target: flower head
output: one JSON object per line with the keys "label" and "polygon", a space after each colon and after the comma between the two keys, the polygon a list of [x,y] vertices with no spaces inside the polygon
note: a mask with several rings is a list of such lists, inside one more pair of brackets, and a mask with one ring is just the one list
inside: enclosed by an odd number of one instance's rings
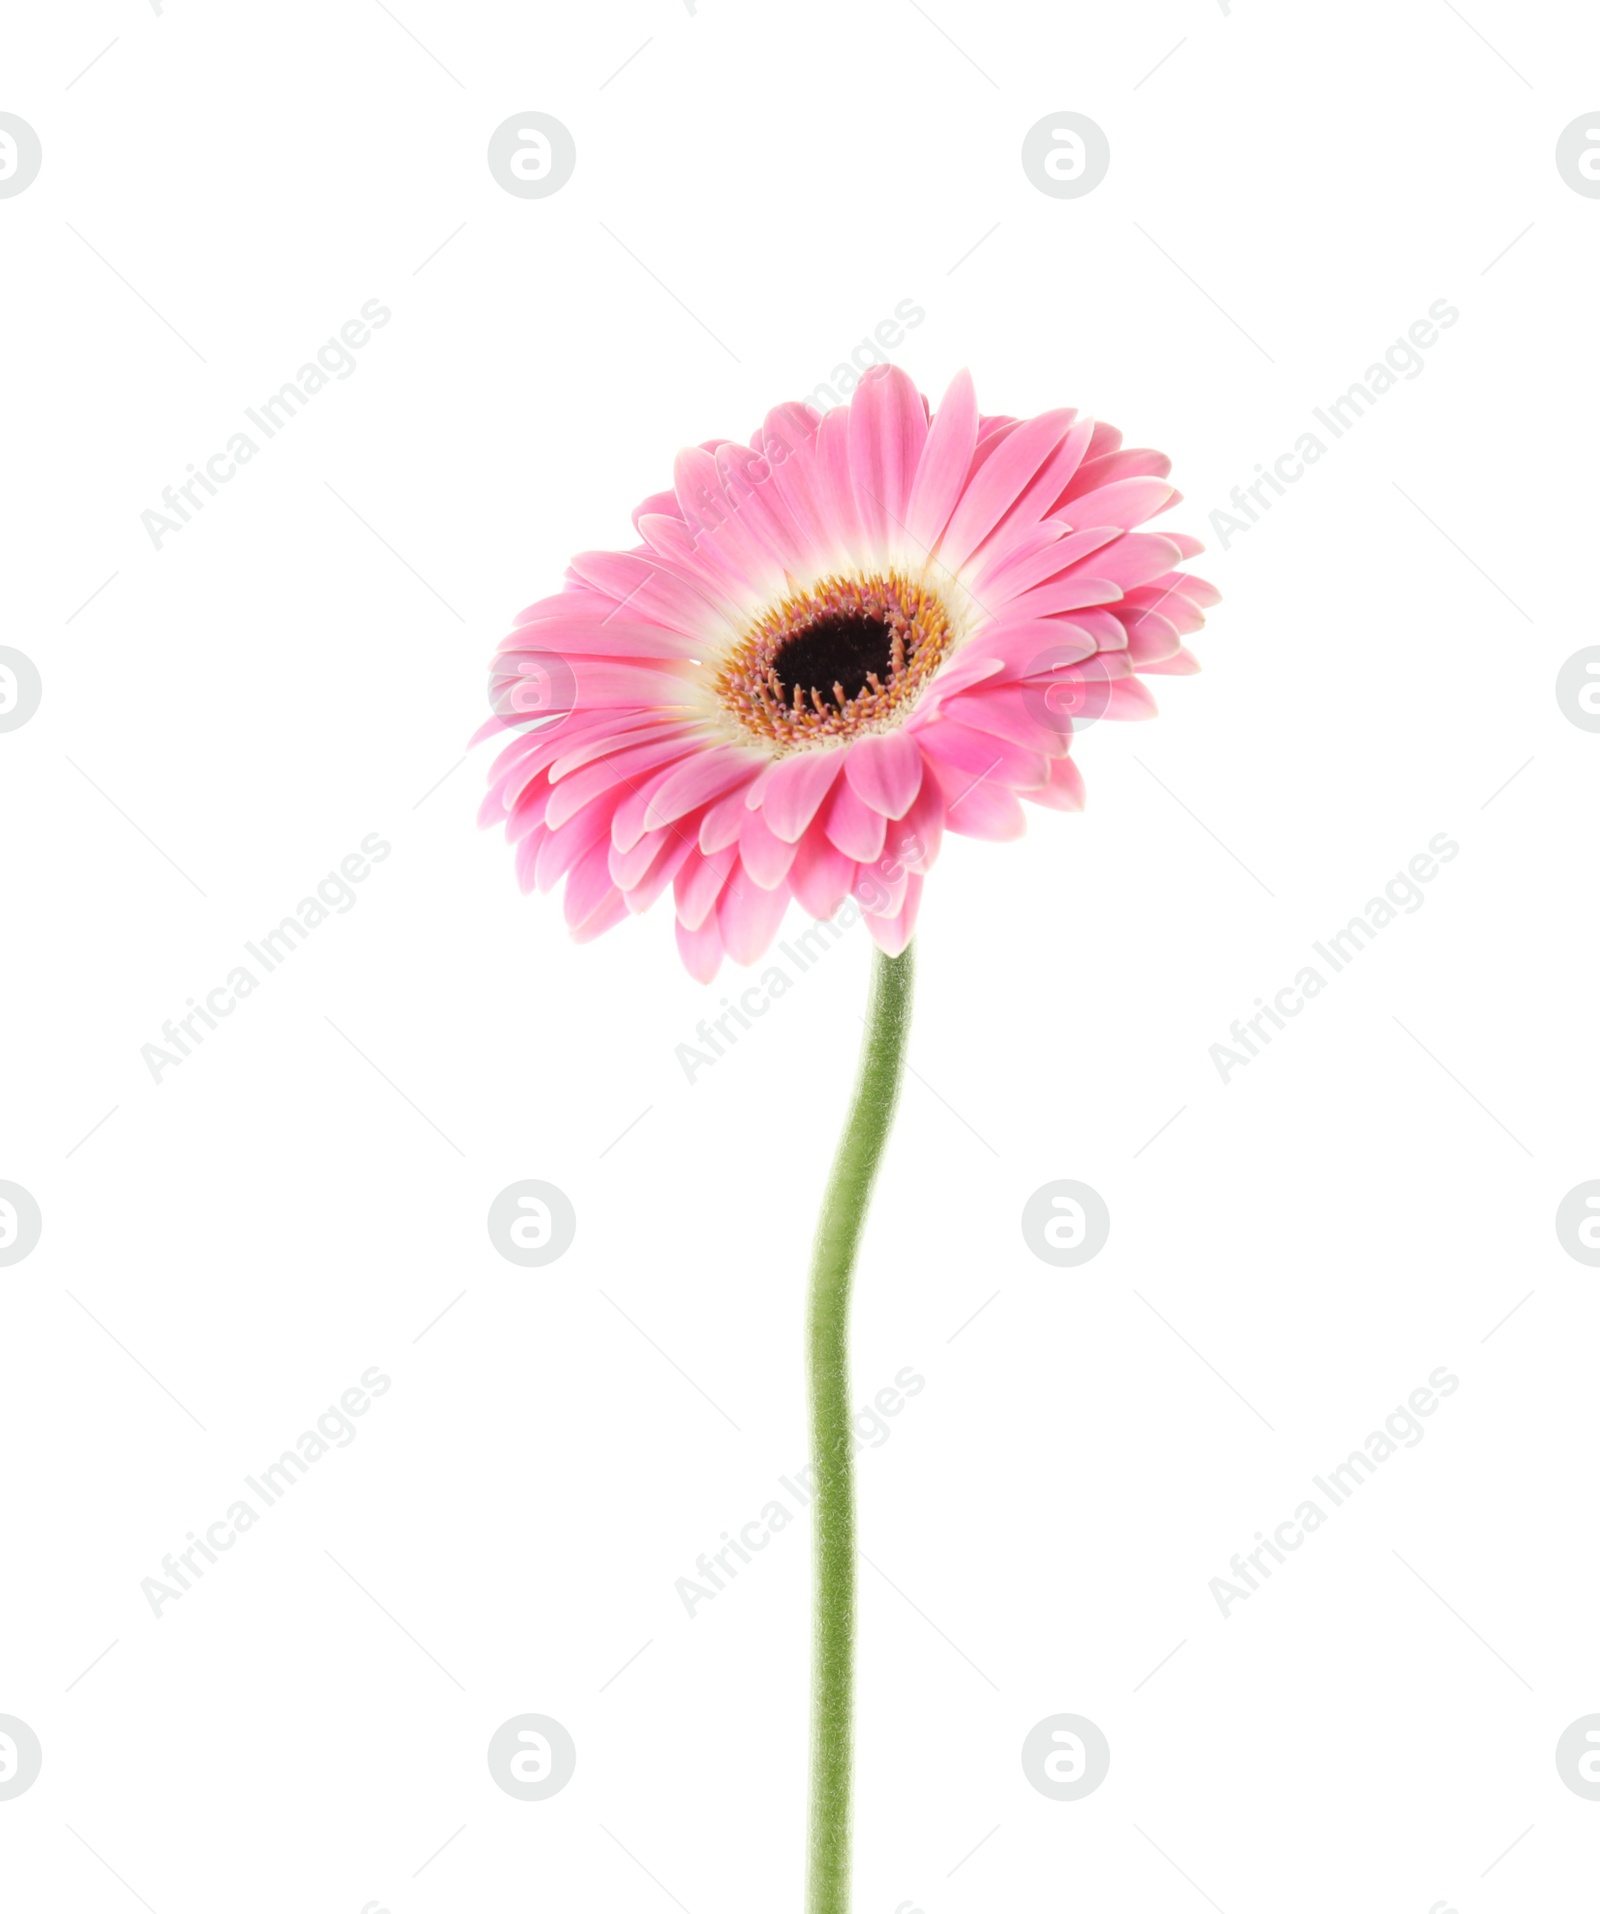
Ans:
{"label": "flower head", "polygon": [[1022,797],[1054,809],[1081,809],[1083,784],[1070,755],[1075,725],[1155,713],[1139,674],[1184,674],[1199,668],[1182,644],[1217,593],[1176,567],[1202,549],[1192,538],[1133,529],[1177,502],[1163,454],[1121,448],[1120,433],[1061,409],[1026,420],[979,416],[970,377],[959,374],[935,412],[898,368],[870,371],[849,403],[821,416],[801,403],[775,407],[748,446],[717,440],[679,454],[672,489],[645,500],[633,517],[641,542],[629,551],[582,553],[560,592],[527,608],[495,656],[488,732],[518,730],[494,761],[481,821],[504,823],[524,890],[565,882],[565,917],[576,938],[590,939],[673,890],[679,949],[692,974],[709,982],[725,954],[752,964],[770,945],[791,898],[823,918],[854,896],[875,941],[892,956],[905,947],[944,831],[998,840],[1023,832]]}

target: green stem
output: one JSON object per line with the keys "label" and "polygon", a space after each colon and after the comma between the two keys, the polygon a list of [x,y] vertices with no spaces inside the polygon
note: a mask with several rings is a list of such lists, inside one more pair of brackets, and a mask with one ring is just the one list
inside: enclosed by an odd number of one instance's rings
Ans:
{"label": "green stem", "polygon": [[808,1342],[814,1484],[814,1616],[810,1818],[806,1914],[849,1914],[854,1693],[855,1571],[854,1431],[849,1379],[848,1316],[854,1265],[880,1160],[888,1137],[902,1079],[910,1014],[913,965],[910,947],[895,959],[875,950],[871,991],[854,1097],[828,1182],[814,1246],[808,1316]]}

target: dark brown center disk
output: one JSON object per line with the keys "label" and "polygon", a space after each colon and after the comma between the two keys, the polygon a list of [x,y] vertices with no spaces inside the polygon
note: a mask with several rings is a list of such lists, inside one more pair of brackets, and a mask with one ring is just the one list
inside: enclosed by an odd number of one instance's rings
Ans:
{"label": "dark brown center disk", "polygon": [[881,684],[888,684],[892,668],[892,636],[886,620],[859,613],[827,614],[786,642],[774,657],[772,666],[782,688],[785,705],[792,704],[796,687],[800,687],[805,703],[810,706],[814,690],[824,703],[834,703],[836,683],[848,701],[867,688],[870,675],[875,674]]}

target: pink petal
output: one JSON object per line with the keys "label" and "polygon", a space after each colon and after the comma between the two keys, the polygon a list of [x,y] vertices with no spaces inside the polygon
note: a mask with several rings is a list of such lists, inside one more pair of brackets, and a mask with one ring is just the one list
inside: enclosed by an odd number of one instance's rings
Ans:
{"label": "pink petal", "polygon": [[790,890],[803,907],[817,920],[832,918],[848,894],[855,871],[854,862],[833,846],[822,831],[811,831],[800,841],[789,877]]}
{"label": "pink petal", "polygon": [[[1126,649],[1126,634],[1118,615],[1105,607],[1076,608],[1059,620],[1063,629],[1075,638],[1080,633],[1091,637],[1101,652]],[[1051,619],[1052,624],[1059,621]]]}
{"label": "pink petal", "polygon": [[839,773],[845,753],[835,749],[813,749],[798,752],[773,764],[752,787],[747,799],[753,808],[759,805],[774,833],[789,842],[798,840],[812,820]]}
{"label": "pink petal", "polygon": [[972,590],[985,606],[997,614],[1005,610],[1009,601],[1036,585],[1062,574],[1123,535],[1114,526],[1066,533],[1058,521],[1049,520],[1011,539],[1004,532],[994,543],[995,558],[988,556],[989,548],[973,563]]}
{"label": "pink petal", "polygon": [[1123,679],[1130,676],[1134,668],[1125,647],[1120,651],[1101,650],[1092,658],[1061,666],[1048,665],[1041,675],[1046,682],[1078,681],[1089,685]]}
{"label": "pink petal", "polygon": [[481,801],[478,813],[479,828],[487,828],[505,822],[513,806],[520,805],[526,797],[529,802],[533,801],[537,792],[542,791],[548,796],[548,785],[541,780],[530,790],[525,789],[511,798],[509,804],[498,784],[491,784]]}
{"label": "pink petal", "polygon": [[1122,536],[1110,547],[1098,553],[1091,568],[1096,575],[1116,582],[1126,593],[1168,572],[1182,555],[1173,541],[1156,534],[1130,533]]}
{"label": "pink petal", "polygon": [[1008,415],[979,415],[978,430],[973,469],[1002,444],[1018,424],[1017,419]]}
{"label": "pink petal", "polygon": [[952,768],[933,761],[934,772],[946,796],[945,826],[958,834],[994,841],[1005,841],[1021,836],[1026,829],[1026,821],[1016,795],[1006,787],[984,779],[971,780]]}
{"label": "pink petal", "polygon": [[970,728],[948,717],[919,734],[924,753],[957,774],[1014,787],[1036,786],[1044,781],[1048,770],[1043,756],[1003,737]]}
{"label": "pink petal", "polygon": [[1122,596],[1121,588],[1110,579],[1091,576],[1079,571],[1070,571],[1045,582],[1015,597],[1006,608],[1007,625],[1014,619],[1038,620],[1085,608],[1093,608],[1118,602]]}
{"label": "pink petal", "polygon": [[609,841],[610,812],[615,800],[600,802],[559,830],[545,828],[534,874],[537,890],[546,894],[599,843]]}
{"label": "pink petal", "polygon": [[651,901],[672,877],[695,846],[693,836],[665,832],[647,835],[627,852],[618,851],[613,843],[610,851],[609,868],[612,881],[629,896],[630,909],[636,912],[644,907],[639,897],[646,893]]}
{"label": "pink petal", "polygon": [[952,381],[934,416],[921,454],[905,516],[909,535],[918,546],[929,551],[935,546],[959,500],[971,466],[977,432],[977,408],[971,375],[963,369]]}
{"label": "pink petal", "polygon": [[1063,811],[1082,811],[1085,799],[1083,779],[1076,765],[1067,757],[1058,757],[1051,760],[1049,779],[1045,785],[1025,792],[1026,798],[1047,808]]}
{"label": "pink petal", "polygon": [[[616,602],[616,615],[628,623],[655,623],[692,640],[701,640],[709,631],[731,631],[733,627],[716,600],[653,556],[642,557],[631,553],[597,551],[581,553],[572,561],[574,570]],[[606,633],[614,619],[601,619],[598,630]]]}
{"label": "pink petal", "polygon": [[[574,701],[579,708],[591,711],[606,707],[647,706],[680,710],[687,706],[690,681],[685,673],[612,660],[569,655],[563,660],[575,684]],[[512,702],[516,709],[523,709],[513,696]],[[550,709],[547,704],[535,708]]]}
{"label": "pink petal", "polygon": [[676,515],[678,510],[675,492],[668,491],[651,495],[636,507],[632,515],[632,521],[637,529],[640,517],[647,515]]}
{"label": "pink petal", "polygon": [[518,844],[515,862],[515,870],[519,889],[523,895],[529,895],[536,887],[537,859],[548,833],[541,824]]}
{"label": "pink petal", "polygon": [[700,824],[698,841],[702,851],[708,854],[727,848],[739,840],[745,818],[749,813],[746,801],[749,788],[741,785],[734,788],[708,807]]}
{"label": "pink petal", "polygon": [[724,492],[740,516],[745,535],[784,570],[793,570],[804,565],[806,541],[801,537],[774,484],[774,472],[768,461],[756,451],[730,443],[720,449],[715,457]]}
{"label": "pink petal", "polygon": [[544,813],[550,793],[549,785],[540,785],[523,793],[509,812],[504,813],[507,843],[515,843],[544,822]]}
{"label": "pink petal", "polygon": [[818,481],[827,524],[837,547],[860,562],[869,556],[851,478],[849,460],[849,407],[838,407],[823,416],[818,430],[817,443]]}
{"label": "pink petal", "polygon": [[886,851],[891,854],[911,872],[925,875],[934,866],[942,841],[946,804],[937,776],[930,772],[924,779],[917,798],[906,817],[886,832]]}
{"label": "pink petal", "polygon": [[[618,723],[610,713],[595,714],[574,714],[559,720],[537,723],[523,729],[497,753],[489,772],[491,782],[497,780],[514,765],[524,761],[543,763],[560,754],[574,742],[589,736],[614,733]],[[642,726],[647,720],[642,716],[636,721]]]}
{"label": "pink petal", "polygon": [[646,743],[615,752],[554,783],[546,820],[556,830],[596,799],[614,790],[620,794],[638,786],[648,775],[667,766],[678,766],[680,759],[692,766],[700,760],[685,755],[691,747],[680,739],[651,739]]}
{"label": "pink petal", "polygon": [[910,494],[929,429],[921,398],[913,382],[898,367],[874,367],[863,379],[850,404],[848,440],[851,476],[858,509],[868,539],[879,552],[899,546]]}
{"label": "pink petal", "polygon": [[740,861],[753,882],[761,889],[774,889],[782,884],[795,860],[797,848],[794,844],[778,837],[771,831],[762,812],[745,809],[739,839]]}
{"label": "pink petal", "polygon": [[1085,461],[1061,496],[1065,503],[1103,486],[1134,476],[1168,477],[1172,463],[1166,455],[1150,450],[1128,450],[1102,453]]}
{"label": "pink petal", "polygon": [[726,494],[715,458],[697,447],[681,451],[675,463],[675,485],[696,556],[701,564],[752,596],[765,596],[782,582],[782,567],[775,555],[768,551],[748,527]]}
{"label": "pink petal", "polygon": [[1086,459],[1097,459],[1116,450],[1122,445],[1123,435],[1120,430],[1108,424],[1097,422]]}
{"label": "pink petal", "polygon": [[1096,428],[1093,420],[1076,418],[1069,431],[1019,498],[1011,516],[1021,524],[1057,516],[1059,501],[1068,490],[1089,450]]}
{"label": "pink petal", "polygon": [[1177,652],[1170,658],[1146,665],[1141,668],[1147,675],[1192,675],[1201,669],[1199,662],[1188,650],[1184,649]]}
{"label": "pink petal", "polygon": [[565,742],[557,741],[559,749],[547,759],[552,783],[568,778],[574,772],[591,763],[657,739],[665,746],[675,740],[685,753],[699,745],[699,735],[692,727],[675,719],[651,712],[619,719],[614,714],[605,713],[603,727],[586,733],[564,733]]}
{"label": "pink petal", "polygon": [[1155,613],[1144,613],[1128,619],[1129,655],[1137,670],[1175,655],[1181,646],[1181,634],[1175,624]]}
{"label": "pink petal", "polygon": [[1178,502],[1180,496],[1175,489],[1160,479],[1145,477],[1122,479],[1069,501],[1054,515],[1074,527],[1116,525],[1126,530],[1134,527]]}
{"label": "pink petal", "polygon": [[845,774],[856,795],[872,809],[893,820],[904,816],[915,798],[922,781],[922,757],[914,738],[902,730],[859,738],[845,753]]}
{"label": "pink petal", "polygon": [[946,717],[999,740],[1009,740],[1039,754],[1053,755],[1063,750],[1067,734],[1053,722],[1042,701],[1012,682],[995,690],[980,686],[948,702],[943,708]]}
{"label": "pink petal", "polygon": [[[1057,734],[1053,752],[1067,749],[1074,730],[1116,713],[1113,709],[1118,680],[1131,679],[1133,666],[1124,653],[1100,654],[1080,664],[1054,669],[1047,667],[1004,687],[1021,697],[1026,708],[1039,718],[1040,724]],[[1002,779],[1016,784],[1022,780]]]}
{"label": "pink petal", "polygon": [[589,912],[579,923],[571,927],[572,940],[579,944],[588,943],[625,920],[630,913],[627,898],[617,890],[610,890],[600,904]]}
{"label": "pink petal", "polygon": [[685,859],[674,880],[675,910],[680,921],[691,929],[698,928],[711,913],[723,888],[738,866],[738,852],[732,848],[707,857],[696,849]]}
{"label": "pink petal", "polygon": [[[491,693],[498,709],[516,722],[529,722],[573,708],[589,716],[618,702],[679,703],[679,691],[704,644],[662,627],[619,619],[607,627],[592,622],[581,626],[554,624],[521,628],[514,643],[501,643],[491,667]],[[631,669],[650,675],[651,680],[624,699],[583,697],[580,686],[585,681],[602,688],[617,681],[614,674]]]}
{"label": "pink petal", "polygon": [[1113,720],[1143,720],[1154,718],[1158,713],[1154,697],[1136,676],[1109,683],[1100,695],[1104,701],[1103,717]]}
{"label": "pink petal", "polygon": [[[517,613],[513,625],[520,627],[539,621],[602,619],[615,608],[607,594],[588,587],[571,576],[570,567],[568,578],[560,591],[537,600]],[[515,641],[514,634],[502,641],[502,648],[511,647]]]}
{"label": "pink petal", "polygon": [[873,940],[888,956],[899,956],[912,939],[922,895],[923,879],[914,875],[909,880],[904,901],[899,911],[892,918],[865,913],[863,919]]}
{"label": "pink petal", "polygon": [[657,829],[733,790],[748,787],[765,761],[759,754],[734,746],[706,748],[678,764],[654,792],[648,810],[649,829]]}
{"label": "pink petal", "polygon": [[836,784],[820,817],[827,835],[837,848],[856,861],[870,863],[881,854],[885,835],[885,816],[862,801],[846,777]]}
{"label": "pink petal", "polygon": [[1098,648],[1095,638],[1062,621],[1027,620],[1014,627],[1003,625],[995,635],[973,640],[953,666],[947,666],[935,680],[930,695],[917,710],[911,728],[918,735],[925,717],[948,707],[957,693],[964,693],[976,684],[1027,675],[1046,668],[1066,665],[1093,657]]}
{"label": "pink petal", "polygon": [[[604,929],[621,919],[608,911],[613,899],[621,903],[621,895],[611,881],[608,866],[609,846],[602,840],[593,844],[570,872],[563,897],[564,914],[568,925],[573,931],[581,931],[590,919],[603,910],[608,910],[607,923],[599,927]],[[621,915],[627,914],[624,903]]]}
{"label": "pink petal", "polygon": [[943,702],[959,690],[997,674],[1004,668],[1002,660],[993,654],[981,635],[961,648],[954,661],[941,669],[907,724],[914,732],[916,724],[932,716]]}
{"label": "pink petal", "polygon": [[[657,663],[666,670],[695,655],[698,640],[647,618],[635,603],[623,608],[614,601],[603,601],[603,608],[578,615],[569,610],[520,624],[502,640],[496,651],[496,667],[508,674],[523,660],[593,657],[622,662]],[[731,622],[707,606],[701,629],[732,631]]]}
{"label": "pink petal", "polygon": [[957,571],[991,534],[1068,431],[1073,414],[1060,410],[1042,414],[1019,425],[971,477],[939,545],[940,562]]}
{"label": "pink petal", "polygon": [[864,913],[893,917],[900,910],[911,875],[906,865],[886,851],[883,856],[869,864],[864,863],[856,867],[851,892]]}
{"label": "pink petal", "polygon": [[746,965],[755,963],[768,949],[780,926],[789,901],[788,889],[764,890],[752,883],[733,880],[725,890],[717,907],[717,923],[725,949],[736,962]]}
{"label": "pink petal", "polygon": [[693,978],[702,984],[710,984],[718,972],[724,952],[717,921],[713,915],[699,928],[691,929],[679,921],[676,925],[676,939],[681,958]]}
{"label": "pink petal", "polygon": [[1204,614],[1188,598],[1171,587],[1161,591],[1149,586],[1129,596],[1119,608],[1122,621],[1129,632],[1137,620],[1145,617],[1158,616],[1182,636],[1201,630],[1205,624]]}
{"label": "pink petal", "polygon": [[701,590],[714,598],[731,622],[739,623],[750,605],[763,595],[763,591],[745,578],[733,560],[733,543],[727,539],[717,541],[703,533],[698,523],[691,527],[678,517],[648,516],[639,519],[640,532],[653,552],[663,558]]}
{"label": "pink petal", "polygon": [[763,452],[771,467],[776,491],[796,529],[797,540],[811,567],[822,569],[834,562],[840,552],[830,525],[817,446],[818,416],[807,407],[788,403],[769,412],[761,433]]}
{"label": "pink petal", "polygon": [[[1220,594],[1215,586],[1193,574],[1181,574],[1175,583],[1178,590],[1193,603],[1203,609],[1215,607],[1220,601]],[[1184,542],[1174,538],[1175,544]]]}
{"label": "pink petal", "polygon": [[612,821],[612,840],[619,850],[629,850],[653,827],[650,807],[655,794],[671,774],[673,767],[669,766],[635,782],[618,806]]}

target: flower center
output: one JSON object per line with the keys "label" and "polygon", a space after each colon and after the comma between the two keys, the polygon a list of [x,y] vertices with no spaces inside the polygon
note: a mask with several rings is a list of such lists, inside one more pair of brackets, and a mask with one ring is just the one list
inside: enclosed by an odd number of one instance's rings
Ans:
{"label": "flower center", "polygon": [[857,579],[830,577],[774,606],[755,623],[717,673],[713,686],[720,702],[746,732],[786,748],[848,738],[867,730],[889,728],[900,722],[952,647],[953,633],[943,605],[931,591],[896,572]]}
{"label": "flower center", "polygon": [[839,706],[859,695],[874,680],[880,684],[894,674],[894,643],[889,620],[860,612],[826,615],[783,642],[771,664],[784,704],[792,705],[796,691],[807,704],[816,695]]}

